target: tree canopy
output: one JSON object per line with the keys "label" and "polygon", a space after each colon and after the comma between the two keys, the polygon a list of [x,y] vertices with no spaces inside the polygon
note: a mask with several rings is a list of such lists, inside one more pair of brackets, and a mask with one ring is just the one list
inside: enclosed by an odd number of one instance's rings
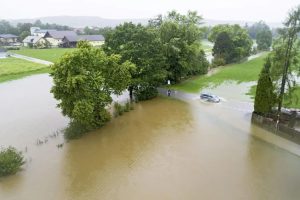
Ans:
{"label": "tree canopy", "polygon": [[213,55],[215,56],[215,59],[222,59],[224,60],[224,64],[231,63],[234,59],[234,44],[232,40],[227,32],[222,32],[220,33],[219,33],[216,39],[215,44],[212,51],[213,51]]}
{"label": "tree canopy", "polygon": [[166,58],[167,68],[169,73],[168,78],[176,82],[180,81],[182,77],[186,77],[190,75],[201,74],[206,74],[208,67],[208,62],[205,57],[204,51],[202,50],[201,45],[202,32],[199,26],[202,22],[202,17],[197,14],[197,12],[193,12],[189,11],[186,15],[182,15],[172,10],[166,17],[164,17],[159,28],[161,41],[163,45],[164,49],[164,53]]}
{"label": "tree canopy", "polygon": [[137,98],[140,100],[148,99],[157,96],[156,87],[160,85],[165,79],[167,74],[166,67],[165,58],[163,54],[163,48],[157,31],[149,27],[145,27],[140,24],[136,25],[132,23],[124,23],[124,24],[117,26],[116,29],[107,35],[104,47],[104,50],[109,54],[120,54],[122,57],[122,61],[128,60],[136,65],[136,70],[131,72],[132,80],[129,86],[129,90],[131,95],[135,93]]}
{"label": "tree canopy", "polygon": [[96,128],[101,126],[110,119],[110,115],[106,109],[106,108],[112,101],[111,94],[119,94],[129,85],[131,78],[130,71],[135,69],[133,64],[128,61],[122,62],[121,60],[121,56],[113,54],[108,56],[101,49],[93,48],[86,42],[80,42],[78,45],[78,49],[65,55],[57,62],[52,67],[53,71],[50,75],[53,77],[54,85],[51,91],[59,102],[58,107],[62,108],[62,113],[70,118],[74,122],[78,123],[90,128]]}
{"label": "tree canopy", "polygon": [[[223,58],[226,62],[226,63],[238,61],[245,57],[249,56],[251,51],[253,42],[252,41],[249,36],[246,29],[242,28],[238,25],[230,25],[226,24],[228,25],[218,25],[212,28],[212,29],[208,38],[211,42],[214,42],[214,46],[213,55],[218,58],[222,58],[222,56],[227,56]],[[227,50],[227,53],[222,55],[219,53],[224,53],[219,51],[220,47],[225,45],[224,41],[221,40],[219,36],[222,32],[222,37],[225,37],[225,32],[226,34],[226,43],[230,49],[231,50]],[[229,44],[230,41],[230,46]]]}

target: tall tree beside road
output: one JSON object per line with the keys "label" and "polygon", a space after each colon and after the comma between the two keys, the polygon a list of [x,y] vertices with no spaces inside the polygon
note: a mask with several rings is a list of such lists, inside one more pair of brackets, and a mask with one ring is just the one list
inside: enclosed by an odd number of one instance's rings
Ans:
{"label": "tall tree beside road", "polygon": [[195,12],[189,11],[186,15],[182,15],[174,11],[172,11],[163,19],[159,29],[160,31],[160,37],[164,48],[164,52],[166,59],[168,74],[169,72],[168,78],[175,82],[178,82],[184,77],[197,74],[203,74],[207,73],[208,66],[208,62],[205,57],[205,54],[201,47],[202,30],[199,26],[202,22],[202,17]]}
{"label": "tall tree beside road", "polygon": [[109,54],[120,54],[122,57],[122,61],[128,60],[136,65],[136,70],[132,71],[131,72],[132,79],[128,89],[130,93],[130,97],[132,98],[134,93],[136,98],[140,100],[144,100],[152,98],[157,95],[157,91],[156,87],[163,83],[166,78],[167,74],[166,67],[165,58],[163,54],[163,47],[159,37],[158,32],[155,28],[151,27],[145,27],[140,24],[136,25],[132,23],[124,23],[124,24],[117,26],[116,29],[107,35],[104,47],[104,50]]}

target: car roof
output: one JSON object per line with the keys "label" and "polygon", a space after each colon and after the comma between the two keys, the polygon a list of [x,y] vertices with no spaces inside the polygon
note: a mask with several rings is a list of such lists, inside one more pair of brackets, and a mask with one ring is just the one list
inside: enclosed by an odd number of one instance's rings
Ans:
{"label": "car roof", "polygon": [[209,93],[201,93],[201,95],[211,96],[215,96]]}

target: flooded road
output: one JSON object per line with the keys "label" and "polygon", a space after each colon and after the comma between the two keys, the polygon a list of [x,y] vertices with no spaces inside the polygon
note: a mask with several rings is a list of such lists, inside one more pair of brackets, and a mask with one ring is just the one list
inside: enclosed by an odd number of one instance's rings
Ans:
{"label": "flooded road", "polygon": [[[195,98],[187,99],[185,102],[168,98],[159,98],[137,104],[134,110],[112,121],[102,128],[87,135],[80,139],[66,143],[61,134],[53,136],[56,131],[65,127],[68,122],[55,107],[56,103],[49,91],[51,84],[51,79],[46,75],[39,75],[0,85],[0,107],[1,115],[0,146],[14,145],[21,150],[27,149],[25,155],[28,161],[23,171],[14,176],[0,179],[0,199],[11,200],[31,200],[40,199],[47,200],[60,199],[64,200],[133,199],[163,199],[187,199],[191,200],[206,199],[290,199],[300,199],[300,158],[297,154],[297,147],[250,123],[251,113],[245,110],[239,110],[231,109],[223,104],[211,104],[202,102]],[[47,143],[36,145],[36,138],[48,139]],[[64,143],[63,148],[57,149],[56,144]],[[273,144],[281,144],[284,149]]]}

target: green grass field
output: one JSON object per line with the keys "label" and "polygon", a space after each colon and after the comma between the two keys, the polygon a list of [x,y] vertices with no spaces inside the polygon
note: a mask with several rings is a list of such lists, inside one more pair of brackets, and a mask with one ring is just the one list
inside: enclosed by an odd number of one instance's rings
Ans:
{"label": "green grass field", "polygon": [[46,73],[50,72],[50,68],[48,66],[31,62],[24,60],[16,58],[8,57],[10,58],[0,59],[0,82],[17,79],[20,78],[34,74],[45,73]]}
{"label": "green grass field", "polygon": [[27,56],[44,60],[48,61],[53,62],[57,61],[58,59],[59,58],[67,52],[71,52],[75,50],[75,48],[61,48],[43,49],[32,49],[24,48],[20,50],[15,50],[11,51],[11,52]]}
{"label": "green grass field", "polygon": [[252,60],[241,63],[228,65],[220,68],[218,72],[210,76],[207,75],[199,76],[189,79],[179,84],[171,86],[174,89],[184,91],[184,92],[195,93],[199,92],[202,88],[207,87],[213,85],[218,85],[226,81],[230,80],[240,82],[245,82],[256,81],[263,66],[264,60],[268,54],[266,52],[259,57]]}

